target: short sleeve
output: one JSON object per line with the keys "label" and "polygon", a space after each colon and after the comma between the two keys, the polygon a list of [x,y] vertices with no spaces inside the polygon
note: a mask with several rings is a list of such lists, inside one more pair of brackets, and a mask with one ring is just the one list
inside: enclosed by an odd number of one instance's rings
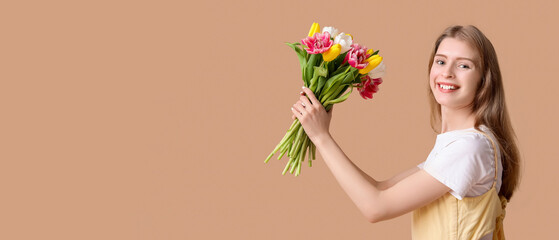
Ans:
{"label": "short sleeve", "polygon": [[447,186],[451,189],[450,193],[459,199],[462,199],[474,185],[480,181],[486,171],[485,167],[489,160],[489,166],[494,165],[490,163],[493,161],[492,150],[483,137],[476,136],[476,134],[469,134],[458,138],[442,148],[433,156],[427,160],[421,168],[439,181]]}

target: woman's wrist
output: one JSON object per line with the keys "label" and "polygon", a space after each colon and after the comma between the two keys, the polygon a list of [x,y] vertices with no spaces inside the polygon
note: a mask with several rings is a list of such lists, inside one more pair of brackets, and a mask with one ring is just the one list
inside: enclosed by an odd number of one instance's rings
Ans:
{"label": "woman's wrist", "polygon": [[328,132],[325,133],[314,137],[310,140],[316,145],[318,149],[319,148],[325,144],[329,141],[333,140],[333,139],[330,133]]}

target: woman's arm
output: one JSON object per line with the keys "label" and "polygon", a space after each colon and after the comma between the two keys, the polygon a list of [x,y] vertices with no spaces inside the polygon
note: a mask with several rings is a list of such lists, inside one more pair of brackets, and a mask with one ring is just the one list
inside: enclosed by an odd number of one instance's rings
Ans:
{"label": "woman's arm", "polygon": [[[402,172],[394,176],[387,180],[383,181],[377,183],[377,188],[380,190],[385,190],[393,186],[397,183],[409,176],[420,170],[417,166]],[[369,177],[369,178],[373,179],[370,177]]]}
{"label": "woman's arm", "polygon": [[422,170],[417,170],[399,181],[392,186],[383,189],[380,183],[372,184],[360,173],[362,172],[343,152],[332,138],[322,138],[316,145],[327,165],[341,186],[348,195],[364,215],[371,222],[376,222],[393,218],[402,215],[427,204],[437,199],[449,191],[449,188]]}
{"label": "woman's arm", "polygon": [[299,119],[307,134],[316,146],[327,165],[340,185],[364,215],[371,222],[376,222],[393,218],[404,214],[427,204],[437,199],[450,190],[447,186],[443,184],[424,171],[411,169],[385,182],[377,182],[362,171],[349,159],[330,135],[329,128],[331,113],[326,113],[324,108],[309,89],[303,88],[308,97],[302,96],[292,109],[295,116]]}

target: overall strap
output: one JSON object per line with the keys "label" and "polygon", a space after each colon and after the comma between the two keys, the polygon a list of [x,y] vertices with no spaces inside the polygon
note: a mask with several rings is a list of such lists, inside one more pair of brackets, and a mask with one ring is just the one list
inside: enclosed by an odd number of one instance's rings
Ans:
{"label": "overall strap", "polygon": [[[503,240],[505,239],[503,226],[503,221],[505,217],[506,213],[505,209],[508,202],[506,198],[503,196],[499,196],[499,198],[501,205],[502,210],[500,215],[497,217],[496,222],[495,229],[493,232],[493,240]],[[498,159],[496,146],[494,142],[490,136],[484,132],[475,130],[477,131],[473,131],[479,133],[483,135],[490,141],[494,151],[495,169],[495,176],[492,188],[494,188],[496,184],[497,180],[498,163]]]}

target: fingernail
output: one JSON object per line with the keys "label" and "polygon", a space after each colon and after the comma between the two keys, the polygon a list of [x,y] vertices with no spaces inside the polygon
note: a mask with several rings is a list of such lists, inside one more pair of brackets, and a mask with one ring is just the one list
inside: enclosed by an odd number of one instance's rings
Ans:
{"label": "fingernail", "polygon": [[305,92],[301,91],[300,94],[303,94]]}

